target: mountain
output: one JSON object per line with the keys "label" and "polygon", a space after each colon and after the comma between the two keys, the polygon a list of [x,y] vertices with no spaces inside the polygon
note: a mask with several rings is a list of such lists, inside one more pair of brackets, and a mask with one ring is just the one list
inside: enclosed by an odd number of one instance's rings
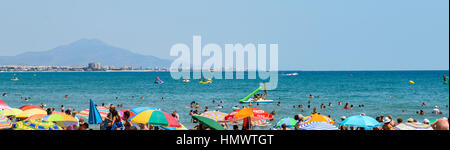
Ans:
{"label": "mountain", "polygon": [[0,56],[0,65],[28,65],[63,66],[86,65],[91,62],[98,62],[102,65],[113,65],[117,67],[125,66],[140,67],[169,67],[171,62],[168,60],[158,58],[153,56],[137,54],[125,49],[111,46],[97,39],[81,39],[67,45],[59,46],[51,50],[39,52],[28,52],[14,56]]}

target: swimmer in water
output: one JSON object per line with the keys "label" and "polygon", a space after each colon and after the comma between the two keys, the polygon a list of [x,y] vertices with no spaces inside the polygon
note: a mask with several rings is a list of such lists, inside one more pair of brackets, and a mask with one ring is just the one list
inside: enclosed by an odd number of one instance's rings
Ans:
{"label": "swimmer in water", "polygon": [[338,105],[341,106],[342,105],[341,101],[338,101]]}
{"label": "swimmer in water", "polygon": [[253,106],[253,105],[250,101],[248,105],[249,106]]}
{"label": "swimmer in water", "polygon": [[161,100],[164,101],[165,101],[164,97],[162,97]]}
{"label": "swimmer in water", "polygon": [[422,105],[422,107],[426,106],[425,102],[423,102]]}
{"label": "swimmer in water", "polygon": [[309,96],[309,98],[314,98],[311,93]]}
{"label": "swimmer in water", "polygon": [[145,98],[142,96],[139,98],[142,100]]}
{"label": "swimmer in water", "polygon": [[70,97],[69,96],[67,93],[65,96],[66,99]]}
{"label": "swimmer in water", "polygon": [[280,106],[281,104],[281,102],[279,102],[278,101],[277,106]]}

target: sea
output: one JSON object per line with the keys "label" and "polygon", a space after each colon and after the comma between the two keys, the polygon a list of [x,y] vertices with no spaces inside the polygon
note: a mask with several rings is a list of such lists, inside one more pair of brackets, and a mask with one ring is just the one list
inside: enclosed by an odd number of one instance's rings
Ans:
{"label": "sea", "polygon": [[[66,108],[74,108],[78,111],[89,108],[89,100],[91,99],[98,105],[120,104],[124,105],[118,110],[142,107],[151,107],[158,108],[170,114],[175,110],[180,116],[180,123],[189,128],[194,127],[189,113],[192,109],[184,108],[194,101],[204,108],[197,110],[203,113],[206,106],[211,110],[217,110],[228,114],[233,111],[232,106],[241,107],[247,105],[237,102],[259,87],[260,79],[213,79],[212,84],[200,84],[198,79],[193,79],[188,83],[172,79],[170,72],[33,72],[17,73],[0,73],[0,95],[6,92],[7,96],[0,96],[1,100],[5,101],[10,106],[16,108],[25,105],[35,105],[40,106],[42,102],[47,107],[54,107],[59,111],[62,104]],[[395,119],[400,117],[404,120],[412,118],[422,121],[426,118],[432,120],[449,116],[449,85],[443,83],[443,75],[449,75],[449,70],[444,71],[279,71],[278,84],[276,89],[268,91],[267,99],[273,99],[274,103],[255,105],[251,106],[270,112],[275,111],[274,119],[270,124],[275,125],[280,119],[290,117],[299,114],[306,116],[311,114],[315,107],[320,114],[331,116],[339,124],[341,115],[347,117],[364,113],[368,116],[374,117],[382,115],[386,116],[392,114]],[[339,106],[338,102],[353,104],[354,110],[343,109],[343,105]],[[433,107],[437,106],[444,114],[432,114]],[[164,81],[164,84],[153,84],[157,76]],[[425,115],[416,114],[418,110],[423,110]],[[19,78],[19,81],[10,81],[14,76]],[[285,76],[289,73],[299,73],[294,76]],[[303,105],[304,112],[297,106]],[[325,109],[320,108],[321,103],[325,105]],[[306,108],[309,100],[311,108]],[[316,98],[308,98],[310,94]],[[31,98],[27,102],[23,98]],[[420,106],[423,102],[427,106]],[[333,104],[330,108],[327,103]],[[408,82],[414,81],[415,85]],[[64,97],[69,94],[69,98]],[[160,99],[164,97],[164,102]]]}

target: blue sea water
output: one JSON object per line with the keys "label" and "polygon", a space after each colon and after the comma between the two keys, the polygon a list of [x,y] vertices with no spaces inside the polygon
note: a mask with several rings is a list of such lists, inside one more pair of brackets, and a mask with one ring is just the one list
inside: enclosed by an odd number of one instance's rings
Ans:
{"label": "blue sea water", "polygon": [[[66,108],[74,108],[78,111],[89,108],[89,99],[94,100],[98,105],[104,104],[123,104],[123,109],[128,109],[145,106],[159,108],[164,111],[170,113],[175,110],[180,114],[180,122],[190,129],[196,124],[190,123],[189,109],[183,108],[189,105],[191,101],[196,101],[203,107],[208,106],[210,110],[219,110],[226,113],[233,112],[232,107],[237,105],[241,107],[247,104],[239,104],[238,100],[248,95],[259,85],[260,80],[246,79],[222,80],[214,79],[212,84],[200,84],[197,80],[193,80],[189,83],[184,83],[180,80],[173,80],[168,72],[61,72],[59,73],[15,73],[19,80],[15,82],[10,80],[15,75],[11,73],[0,73],[0,93],[7,93],[7,96],[1,96],[0,98],[12,107],[17,108],[24,105],[32,104],[39,106],[42,102],[48,107],[55,107],[57,111],[63,104]],[[391,114],[396,118],[400,117],[404,119],[414,118],[420,121],[426,118],[432,120],[443,117],[448,117],[449,111],[449,84],[443,84],[443,74],[448,75],[449,71],[297,71],[299,76],[283,76],[280,71],[277,90],[268,91],[268,98],[276,101],[270,104],[262,104],[253,106],[270,112],[274,110],[276,112],[274,124],[280,119],[287,117],[292,117],[297,114],[309,115],[315,106],[319,113],[332,116],[338,124],[340,116],[350,116],[362,113],[372,117]],[[338,105],[338,101],[347,102],[355,107],[353,110],[347,110]],[[443,113],[442,115],[431,114],[432,109],[436,104]],[[153,83],[158,75],[165,83],[160,85]],[[224,109],[216,108],[220,100],[224,101]],[[422,115],[416,114],[417,110],[424,110],[426,114]],[[306,112],[301,112],[297,105],[303,105]],[[308,98],[309,94],[316,96],[320,95],[320,98]],[[25,101],[20,97],[31,97],[30,101]],[[311,101],[311,109],[306,108],[308,101]],[[322,103],[326,105],[326,109],[319,109]],[[63,98],[66,94],[70,95],[69,99]],[[409,84],[410,79],[414,81],[414,85]],[[427,103],[425,107],[421,106],[422,102]],[[276,102],[281,102],[281,106],[277,106]],[[333,106],[328,108],[329,101]],[[165,97],[165,101],[161,101],[161,97]],[[218,101],[213,104],[212,99]],[[364,107],[357,107],[363,103]],[[406,110],[406,113],[402,113],[402,109]],[[204,108],[198,111],[203,112]],[[139,99],[143,96],[144,100]]]}

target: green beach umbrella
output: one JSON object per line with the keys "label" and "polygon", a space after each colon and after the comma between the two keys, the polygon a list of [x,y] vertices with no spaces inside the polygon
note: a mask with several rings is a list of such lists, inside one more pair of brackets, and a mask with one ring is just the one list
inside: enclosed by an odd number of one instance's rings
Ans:
{"label": "green beach umbrella", "polygon": [[212,119],[206,117],[200,116],[193,116],[191,117],[197,120],[202,124],[214,130],[225,130],[224,127],[223,127],[216,121]]}

